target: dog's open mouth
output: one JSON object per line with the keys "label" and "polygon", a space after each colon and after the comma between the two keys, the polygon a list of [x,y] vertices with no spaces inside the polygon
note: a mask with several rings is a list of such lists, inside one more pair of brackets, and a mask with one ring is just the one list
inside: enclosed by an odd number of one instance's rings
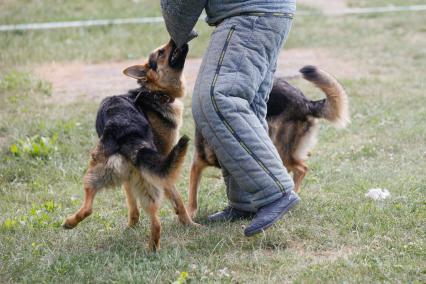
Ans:
{"label": "dog's open mouth", "polygon": [[179,49],[173,41],[171,43],[172,45],[172,49],[169,58],[169,64],[171,68],[178,69],[178,70],[183,69],[185,62],[189,49],[188,44],[185,44],[180,48]]}

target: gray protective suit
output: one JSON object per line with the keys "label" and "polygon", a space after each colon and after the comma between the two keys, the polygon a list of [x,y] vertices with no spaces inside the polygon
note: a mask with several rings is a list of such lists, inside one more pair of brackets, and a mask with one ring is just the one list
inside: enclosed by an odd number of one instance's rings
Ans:
{"label": "gray protective suit", "polygon": [[268,135],[266,117],[266,104],[272,84],[278,53],[290,30],[295,7],[295,0],[250,1],[230,0],[219,1],[215,0],[206,1],[194,0],[162,0],[163,15],[170,35],[179,46],[189,41],[197,34],[192,30],[204,8],[207,14],[207,22],[217,26],[211,36],[210,42],[202,63],[193,94],[192,110],[196,125],[215,152],[223,170],[230,205],[241,210],[255,212],[261,207],[274,201],[294,189],[293,181],[284,167],[276,150]]}

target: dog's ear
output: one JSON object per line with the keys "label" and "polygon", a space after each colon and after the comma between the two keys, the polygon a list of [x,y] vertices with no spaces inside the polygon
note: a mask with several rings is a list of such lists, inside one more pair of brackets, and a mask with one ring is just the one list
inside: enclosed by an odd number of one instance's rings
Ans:
{"label": "dog's ear", "polygon": [[130,77],[141,80],[146,78],[147,74],[147,71],[145,66],[143,65],[136,65],[128,67],[124,70],[123,69],[123,74]]}

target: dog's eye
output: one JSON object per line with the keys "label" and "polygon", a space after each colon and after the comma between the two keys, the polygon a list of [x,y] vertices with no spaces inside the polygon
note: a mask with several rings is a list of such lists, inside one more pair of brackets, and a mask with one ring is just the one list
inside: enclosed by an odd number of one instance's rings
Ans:
{"label": "dog's eye", "polygon": [[158,56],[161,57],[163,57],[165,52],[165,50],[164,49],[160,49],[158,52]]}

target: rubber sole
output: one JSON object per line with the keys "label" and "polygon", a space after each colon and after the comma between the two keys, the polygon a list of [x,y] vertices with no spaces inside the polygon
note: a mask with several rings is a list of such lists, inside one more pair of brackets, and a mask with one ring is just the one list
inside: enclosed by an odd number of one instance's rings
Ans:
{"label": "rubber sole", "polygon": [[280,214],[269,223],[262,227],[251,231],[249,231],[246,229],[244,230],[244,234],[247,238],[248,237],[255,235],[264,231],[270,227],[274,224],[280,219],[281,219],[284,214],[288,212],[295,206],[300,202],[300,198],[296,198],[288,204]]}
{"label": "rubber sole", "polygon": [[[254,217],[255,213],[247,215],[230,218],[222,218],[218,217],[214,218],[214,217],[211,218],[212,215],[208,216],[207,219],[209,223],[222,222],[232,222],[240,220],[251,219]],[[213,215],[215,215],[214,213]]]}

